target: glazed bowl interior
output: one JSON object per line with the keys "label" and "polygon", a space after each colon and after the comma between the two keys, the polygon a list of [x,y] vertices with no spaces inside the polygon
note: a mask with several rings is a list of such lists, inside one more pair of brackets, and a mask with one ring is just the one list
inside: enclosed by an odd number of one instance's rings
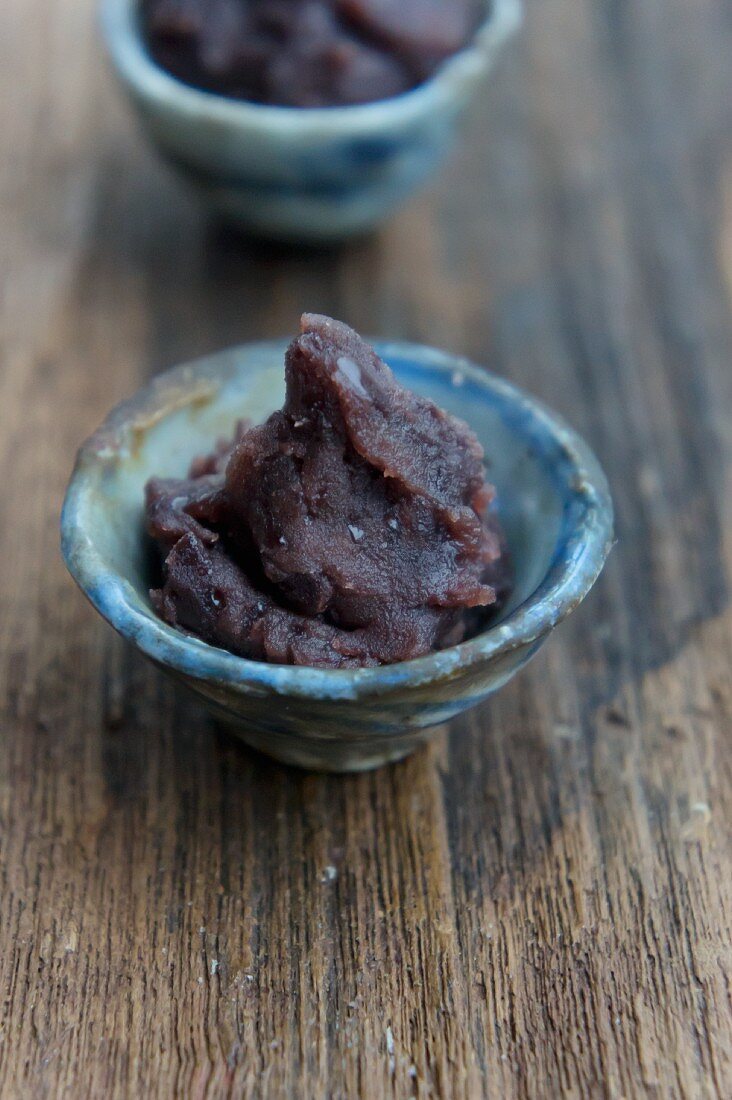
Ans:
{"label": "glazed bowl interior", "polygon": [[[231,435],[234,422],[242,416],[256,423],[282,404],[284,342],[273,342],[226,352],[162,375],[136,398],[117,409],[82,451],[67,501],[66,554],[78,579],[90,598],[119,630],[141,643],[135,621],[154,620],[155,632],[174,636],[178,651],[193,646],[228,659],[227,675],[236,678],[236,669],[274,668],[236,658],[171,630],[156,618],[149,602],[150,554],[143,532],[142,508],[145,483],[150,476],[183,476],[192,458],[210,450],[213,440]],[[551,596],[552,583],[561,588],[564,572],[579,571],[575,584],[585,586],[565,597],[566,608],[550,598],[543,615],[557,619],[584,595],[603,562],[610,530],[596,532],[596,545],[588,548],[581,537],[572,549],[577,519],[572,508],[588,506],[575,500],[584,465],[602,495],[605,480],[576,436],[514,388],[477,367],[432,350],[397,344],[376,344],[377,349],[404,384],[469,422],[485,448],[489,477],[498,490],[498,509],[513,559],[516,583],[510,600],[484,634],[454,649],[460,651],[500,631],[502,622],[512,622],[522,607],[533,615],[532,603],[540,589]],[[293,687],[300,669],[278,669],[283,687]],[[115,613],[108,607],[110,577],[119,605]],[[539,636],[555,623],[547,620],[532,624]],[[376,678],[386,670],[361,670],[356,676]],[[397,667],[426,665],[429,656]],[[323,677],[352,676],[338,671],[321,673]],[[592,485],[588,507],[592,513],[595,489]],[[579,452],[568,445],[568,439],[581,448]]]}

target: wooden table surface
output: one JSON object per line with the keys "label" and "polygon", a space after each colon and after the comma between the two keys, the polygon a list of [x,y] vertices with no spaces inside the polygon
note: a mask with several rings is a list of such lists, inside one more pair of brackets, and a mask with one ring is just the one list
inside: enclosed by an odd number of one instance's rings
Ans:
{"label": "wooden table surface", "polygon": [[[334,252],[309,254],[237,241],[211,226],[145,146],[101,57],[90,0],[3,0],[0,39],[0,449],[3,471],[0,534],[0,1097],[104,1097],[720,1097],[732,1097],[732,381],[729,302],[732,283],[732,22],[726,0],[533,0],[525,28],[473,111],[462,145],[440,182],[375,237]],[[416,339],[465,353],[545,398],[594,443],[616,493],[618,545],[598,588],[517,681],[406,763],[359,777],[310,776],[269,763],[217,731],[201,709],[115,637],[76,591],[59,560],[57,515],[75,449],[111,406],[162,367],[239,341],[291,333],[303,308],[330,312],[370,334]]]}

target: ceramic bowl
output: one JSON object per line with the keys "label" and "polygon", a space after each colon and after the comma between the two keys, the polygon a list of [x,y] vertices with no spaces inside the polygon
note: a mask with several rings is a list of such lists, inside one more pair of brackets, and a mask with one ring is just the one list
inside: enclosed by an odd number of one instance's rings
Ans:
{"label": "ceramic bowl", "polygon": [[343,771],[367,769],[406,756],[430,735],[428,729],[479,703],[503,685],[531,658],[554,627],[582,600],[599,574],[611,544],[613,511],[606,480],[590,450],[563,421],[513,386],[478,367],[438,351],[402,343],[375,344],[402,383],[470,422],[484,446],[517,576],[512,598],[494,625],[470,641],[425,657],[377,669],[325,670],[274,665],[240,658],[169,627],[154,614],[149,601],[150,559],[143,533],[143,488],[150,475],[182,476],[194,456],[210,450],[213,439],[229,434],[238,417],[260,420],[282,403],[284,342],[269,342],[224,352],[163,374],[114,411],[80,450],[62,512],[62,548],[68,568],[93,605],[123,637],[200,696],[214,714],[250,745],[285,762],[313,769]]}
{"label": "ceramic bowl", "polygon": [[367,231],[379,223],[430,176],[449,150],[455,134],[458,117],[491,68],[498,51],[520,24],[522,0],[490,0],[488,16],[468,48],[449,59],[431,79],[406,94],[363,106],[317,109],[281,108],[242,102],[192,88],[166,73],[147,54],[138,23],[139,0],[102,0],[102,30],[112,61],[139,114],[146,132],[163,155],[202,195],[214,210],[256,234],[294,241],[330,242]]}

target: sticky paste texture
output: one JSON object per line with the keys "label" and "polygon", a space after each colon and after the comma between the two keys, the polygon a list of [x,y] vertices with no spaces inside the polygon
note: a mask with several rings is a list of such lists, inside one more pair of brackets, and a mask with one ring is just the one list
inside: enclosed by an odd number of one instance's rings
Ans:
{"label": "sticky paste texture", "polygon": [[467,44],[480,19],[482,9],[477,0],[144,0],[142,7],[143,23],[150,53],[161,66],[189,84],[238,99],[296,107],[348,105],[373,101],[400,94],[428,78],[441,62]]}
{"label": "sticky paste texture", "polygon": [[301,335],[288,347],[285,405],[258,428],[239,425],[234,440],[193,465],[188,480],[152,480],[147,487],[147,523],[164,559],[163,585],[151,595],[160,616],[213,644],[254,659],[324,667],[371,666],[409,659],[455,643],[478,631],[508,592],[510,570],[503,538],[491,508],[493,489],[485,480],[482,449],[468,426],[401,386],[372,348],[344,324],[317,315],[304,315]]}

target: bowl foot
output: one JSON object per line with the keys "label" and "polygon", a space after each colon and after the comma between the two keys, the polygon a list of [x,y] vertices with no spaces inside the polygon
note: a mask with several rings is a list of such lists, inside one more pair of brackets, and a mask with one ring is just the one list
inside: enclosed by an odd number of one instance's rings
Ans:
{"label": "bowl foot", "polygon": [[371,770],[399,761],[414,752],[429,740],[435,730],[426,730],[380,741],[372,738],[363,740],[343,739],[307,739],[260,730],[236,723],[218,719],[218,724],[249,747],[284,764],[306,770],[333,773],[357,773]]}

